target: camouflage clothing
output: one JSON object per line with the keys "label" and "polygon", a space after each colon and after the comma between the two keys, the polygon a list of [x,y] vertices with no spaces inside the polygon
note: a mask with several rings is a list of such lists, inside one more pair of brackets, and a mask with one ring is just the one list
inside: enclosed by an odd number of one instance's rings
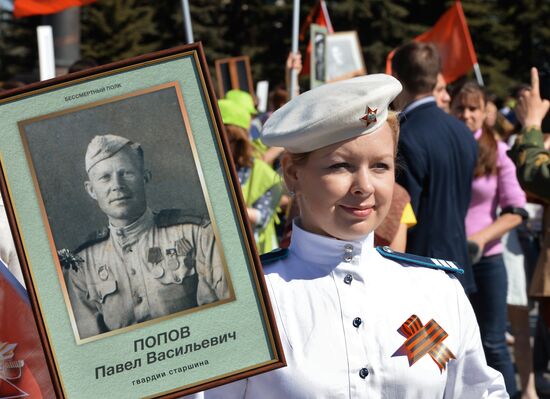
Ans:
{"label": "camouflage clothing", "polygon": [[530,194],[539,197],[546,202],[550,202],[550,152],[544,148],[542,130],[533,127],[524,130],[523,134],[519,135],[513,147],[508,153],[516,165],[517,169],[517,177],[523,189]]}

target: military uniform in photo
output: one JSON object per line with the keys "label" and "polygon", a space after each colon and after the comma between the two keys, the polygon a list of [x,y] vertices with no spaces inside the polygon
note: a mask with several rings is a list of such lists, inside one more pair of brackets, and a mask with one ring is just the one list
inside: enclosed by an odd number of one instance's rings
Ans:
{"label": "military uniform in photo", "polygon": [[[62,259],[68,292],[79,334],[82,339],[227,298],[229,294],[224,269],[211,224],[208,219],[186,214],[179,209],[165,210],[156,213],[148,208],[136,221],[123,227],[109,226],[94,234],[71,254],[72,263]],[[106,159],[120,151],[119,147],[128,145],[128,140],[116,136],[101,136],[109,138],[94,146],[94,140],[89,146]],[[87,165],[88,172],[92,166]]]}

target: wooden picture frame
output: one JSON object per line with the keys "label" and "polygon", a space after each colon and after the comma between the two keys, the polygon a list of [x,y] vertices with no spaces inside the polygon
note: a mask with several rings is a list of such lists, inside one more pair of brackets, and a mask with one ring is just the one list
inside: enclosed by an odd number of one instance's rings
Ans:
{"label": "wooden picture frame", "polygon": [[218,86],[218,94],[219,98],[224,98],[228,90],[235,89],[245,91],[251,94],[252,97],[255,98],[255,94],[251,72],[250,65],[250,60],[249,56],[240,56],[238,57],[232,57],[215,60],[216,75]]}
{"label": "wooden picture frame", "polygon": [[326,80],[329,82],[347,79],[358,76],[365,75],[367,71],[364,61],[358,36],[356,31],[347,31],[329,34],[327,37],[327,73]]}
{"label": "wooden picture frame", "polygon": [[[86,398],[109,397],[115,392],[117,397],[179,397],[286,365],[246,211],[201,45],[197,43],[102,66],[0,94],[1,129],[0,146],[0,186],[36,322],[57,396]],[[100,228],[88,239],[87,233]]]}

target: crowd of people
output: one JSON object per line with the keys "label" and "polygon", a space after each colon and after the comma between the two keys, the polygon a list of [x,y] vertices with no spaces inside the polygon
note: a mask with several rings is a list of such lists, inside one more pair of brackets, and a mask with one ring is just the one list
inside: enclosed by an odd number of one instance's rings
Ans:
{"label": "crowd of people", "polygon": [[[258,113],[253,95],[234,88],[217,102],[258,252],[265,255],[278,248],[277,256],[263,257],[264,270],[288,366],[195,395],[208,398],[357,397],[436,398],[445,397],[482,397],[535,399],[550,392],[550,381],[545,379],[550,353],[550,143],[541,131],[550,103],[540,96],[538,70],[532,69],[530,85],[522,85],[511,98],[514,108],[498,108],[499,101],[472,80],[448,87],[441,72],[441,59],[434,44],[411,42],[397,49],[392,60],[392,75],[374,74],[326,84],[290,99],[287,87],[278,87],[271,92],[268,113]],[[21,273],[3,208],[0,212],[0,257],[23,284]],[[533,352],[529,339],[529,314],[534,305],[539,309]],[[285,75],[301,69],[300,56],[289,55]]]}
{"label": "crowd of people", "polygon": [[[270,208],[286,226],[277,236],[280,246],[288,247],[288,230],[292,230],[288,256],[272,265],[264,262],[272,296],[281,316],[278,322],[290,342],[285,352],[292,362],[286,371],[267,374],[204,393],[206,397],[252,397],[270,387],[276,396],[300,397],[305,393],[296,387],[299,379],[315,380],[313,391],[326,396],[337,395],[339,389],[354,389],[354,383],[342,386],[326,376],[335,387],[333,391],[302,369],[312,361],[290,343],[302,342],[304,333],[331,321],[330,300],[324,298],[322,311],[314,299],[308,307],[309,323],[299,322],[306,316],[290,304],[308,302],[303,296],[320,297],[318,278],[325,275],[307,264],[313,261],[321,262],[321,258],[303,253],[304,248],[330,248],[323,256],[338,252],[338,243],[329,240],[352,241],[369,237],[374,230],[374,242],[394,251],[452,261],[461,266],[465,274],[457,274],[466,294],[479,330],[483,361],[503,376],[502,384],[476,365],[476,361],[462,359],[470,371],[454,377],[452,396],[481,397],[481,392],[498,397],[505,395],[530,399],[549,393],[549,382],[544,378],[548,365],[548,308],[544,283],[547,259],[542,223],[536,231],[526,227],[535,225],[533,206],[543,208],[548,202],[548,153],[545,149],[541,127],[549,103],[539,97],[537,71],[532,71],[531,86],[526,85],[515,93],[517,106],[505,116],[497,107],[495,98],[474,81],[464,81],[448,90],[440,70],[441,63],[435,46],[423,43],[409,43],[396,50],[392,63],[393,74],[402,85],[402,90],[389,100],[387,106],[399,111],[398,118],[388,110],[387,123],[391,126],[398,125],[397,158],[391,201],[373,200],[373,209],[387,207],[387,217],[354,235],[358,220],[339,227],[333,201],[358,215],[368,211],[345,197],[355,189],[360,197],[369,198],[368,188],[372,183],[374,198],[390,184],[377,186],[366,177],[364,190],[350,182],[360,168],[337,152],[367,133],[354,133],[350,121],[342,118],[349,110],[339,110],[338,103],[355,103],[367,117],[377,112],[375,120],[386,105],[368,107],[370,92],[367,88],[351,100],[352,89],[341,81],[301,95],[263,121],[262,143],[263,153],[273,150],[267,144],[285,148],[275,150],[283,170],[283,182],[275,175],[269,179],[268,195],[274,184],[284,184],[287,191],[278,205],[272,201]],[[529,281],[538,260],[530,295],[538,300],[540,318],[535,339],[536,354],[534,361],[529,340],[529,312],[534,303],[528,300]],[[394,397],[414,397],[411,388],[401,391],[393,378],[380,375],[372,377],[383,391],[390,386],[399,393]],[[344,171],[316,173],[315,166],[332,157],[332,150],[345,162],[333,167]],[[346,338],[325,331],[315,340],[351,345]],[[486,385],[479,386],[479,396],[472,390],[469,372],[486,377]],[[233,130],[231,119],[220,103],[226,131]],[[306,280],[312,287],[295,281],[296,288],[286,286],[279,279],[287,281]],[[334,374],[342,370],[339,365],[323,363]],[[361,379],[369,372],[369,367],[357,369]],[[370,295],[363,292],[357,299],[369,301]],[[519,236],[523,238],[519,246],[510,244]],[[336,314],[343,311],[341,303],[334,309]],[[522,391],[515,386],[517,373]],[[315,197],[325,196],[326,205]],[[443,389],[449,390],[449,375]],[[333,276],[341,266],[334,264]],[[325,116],[330,108],[335,117]],[[356,79],[350,85],[362,87]],[[234,153],[237,169],[242,168]],[[318,277],[310,282],[309,273]],[[310,237],[310,233],[329,238]],[[384,338],[376,342],[383,348]],[[449,373],[458,365],[449,365]],[[233,147],[233,133],[228,134]],[[331,352],[330,360],[339,358]],[[378,307],[387,312],[386,304]],[[256,218],[249,218],[256,227]],[[388,290],[388,281],[381,284]],[[360,249],[362,259],[367,254]],[[346,358],[348,365],[354,356]]]}

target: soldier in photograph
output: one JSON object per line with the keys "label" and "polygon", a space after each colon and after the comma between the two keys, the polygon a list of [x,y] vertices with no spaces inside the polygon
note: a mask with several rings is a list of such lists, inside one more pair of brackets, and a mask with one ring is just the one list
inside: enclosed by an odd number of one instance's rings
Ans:
{"label": "soldier in photograph", "polygon": [[108,218],[108,227],[95,233],[72,253],[60,251],[60,258],[71,304],[79,335],[82,339],[227,298],[229,294],[224,268],[210,221],[197,215],[190,215],[180,210],[173,209],[154,212],[148,207],[145,186],[151,179],[151,172],[145,168],[143,151],[140,145],[120,136],[112,135],[95,136],[88,146],[85,158],[85,165],[88,179],[85,183],[85,190]]}

